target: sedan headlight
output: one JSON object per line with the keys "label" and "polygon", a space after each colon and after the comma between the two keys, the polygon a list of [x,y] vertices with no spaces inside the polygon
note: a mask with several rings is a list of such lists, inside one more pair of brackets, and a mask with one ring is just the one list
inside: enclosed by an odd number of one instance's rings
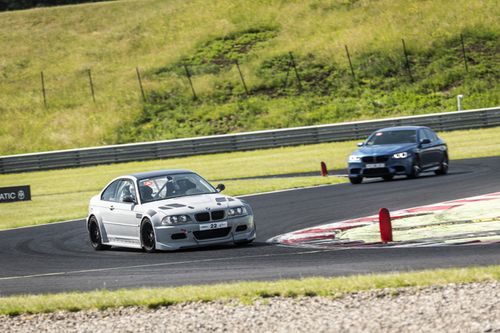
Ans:
{"label": "sedan headlight", "polygon": [[247,214],[247,210],[245,207],[241,206],[239,207],[229,208],[227,211],[227,212],[228,217],[233,217],[246,215]]}
{"label": "sedan headlight", "polygon": [[361,161],[361,157],[356,155],[350,155],[348,159],[349,162],[359,162]]}
{"label": "sedan headlight", "polygon": [[406,152],[400,152],[402,153],[397,153],[393,155],[393,157],[398,159],[400,158],[404,158],[408,157],[408,153]]}
{"label": "sedan headlight", "polygon": [[186,223],[192,220],[191,219],[188,215],[173,215],[171,216],[167,216],[162,219],[161,224],[164,225],[173,225]]}

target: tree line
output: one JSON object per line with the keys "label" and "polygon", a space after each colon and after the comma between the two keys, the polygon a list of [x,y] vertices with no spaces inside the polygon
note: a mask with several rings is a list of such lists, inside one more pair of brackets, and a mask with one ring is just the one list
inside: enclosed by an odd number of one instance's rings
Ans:
{"label": "tree line", "polygon": [[73,4],[104,1],[106,0],[0,0],[0,11],[5,11],[26,9],[38,7],[55,6]]}

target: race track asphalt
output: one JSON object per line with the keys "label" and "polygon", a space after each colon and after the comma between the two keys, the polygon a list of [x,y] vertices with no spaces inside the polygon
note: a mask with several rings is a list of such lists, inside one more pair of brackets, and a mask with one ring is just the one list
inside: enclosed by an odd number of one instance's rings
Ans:
{"label": "race track asphalt", "polygon": [[452,161],[449,176],[423,176],[414,180],[398,179],[388,182],[372,180],[360,185],[342,184],[245,197],[254,209],[258,230],[258,239],[251,245],[242,247],[224,246],[167,253],[147,254],[137,250],[121,249],[99,252],[91,250],[83,220],[10,230],[0,231],[0,296],[25,293],[42,293],[80,290],[111,289],[148,286],[171,286],[247,280],[267,280],[313,276],[334,276],[393,271],[404,271],[429,268],[500,264],[500,244],[439,247],[315,250],[269,245],[265,241],[275,235],[325,223],[375,214],[381,206],[394,210],[500,191],[500,157]]}

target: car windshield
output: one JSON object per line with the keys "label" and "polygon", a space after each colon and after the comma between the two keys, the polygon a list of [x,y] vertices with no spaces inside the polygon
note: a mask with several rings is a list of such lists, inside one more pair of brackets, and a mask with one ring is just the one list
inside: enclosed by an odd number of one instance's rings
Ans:
{"label": "car windshield", "polygon": [[167,174],[155,177],[144,179],[140,179],[138,182],[141,199],[142,203],[167,199],[177,197],[213,193],[217,193],[216,189],[200,176],[194,173],[181,173],[177,174]]}
{"label": "car windshield", "polygon": [[378,131],[372,134],[367,140],[366,145],[384,145],[391,144],[412,143],[416,143],[417,139],[416,138],[416,130],[392,130],[388,131]]}

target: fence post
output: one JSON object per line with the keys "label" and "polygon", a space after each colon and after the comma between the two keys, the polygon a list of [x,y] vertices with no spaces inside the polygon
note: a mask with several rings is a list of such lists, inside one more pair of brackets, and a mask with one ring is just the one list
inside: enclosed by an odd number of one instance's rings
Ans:
{"label": "fence post", "polygon": [[91,70],[89,67],[88,72],[89,82],[92,98],[94,103],[96,102],[94,88],[92,77]]}
{"label": "fence post", "polygon": [[197,98],[197,97],[193,84],[192,85],[191,75],[186,64],[182,65],[184,66],[185,72],[191,88],[193,96],[193,99],[196,100]]}
{"label": "fence post", "polygon": [[345,49],[349,64],[352,76],[354,80],[356,79],[352,63],[350,55],[348,48],[347,44],[346,46],[345,44]]}
{"label": "fence post", "polygon": [[246,95],[249,96],[249,94],[246,83],[245,82],[244,77],[242,73],[239,65],[238,60],[235,60],[235,62],[237,69],[239,73],[240,78],[244,88]]}
{"label": "fence post", "polygon": [[468,72],[468,66],[466,56],[464,41],[463,36],[464,35],[460,34],[462,50],[463,60],[464,58],[464,64],[466,72]]}
{"label": "fence post", "polygon": [[45,85],[44,72],[42,71],[40,72],[41,80],[42,94],[43,96],[44,106],[47,107],[46,90]]}
{"label": "fence post", "polygon": [[142,81],[139,69],[140,68],[136,67],[136,72],[139,85],[143,101],[146,101],[145,93],[143,88]]}
{"label": "fence post", "polygon": [[303,89],[302,88],[300,77],[296,66],[292,52],[289,52],[291,63],[291,64],[293,67],[296,77],[299,87],[299,91]]}
{"label": "fence post", "polygon": [[290,62],[288,62],[288,65],[286,70],[286,74],[284,82],[284,88],[286,88],[288,84],[288,80],[291,64],[290,66]]}
{"label": "fence post", "polygon": [[404,39],[402,39],[403,48],[406,64],[406,66],[411,82],[414,82],[413,76],[412,74],[410,65],[408,56]]}

